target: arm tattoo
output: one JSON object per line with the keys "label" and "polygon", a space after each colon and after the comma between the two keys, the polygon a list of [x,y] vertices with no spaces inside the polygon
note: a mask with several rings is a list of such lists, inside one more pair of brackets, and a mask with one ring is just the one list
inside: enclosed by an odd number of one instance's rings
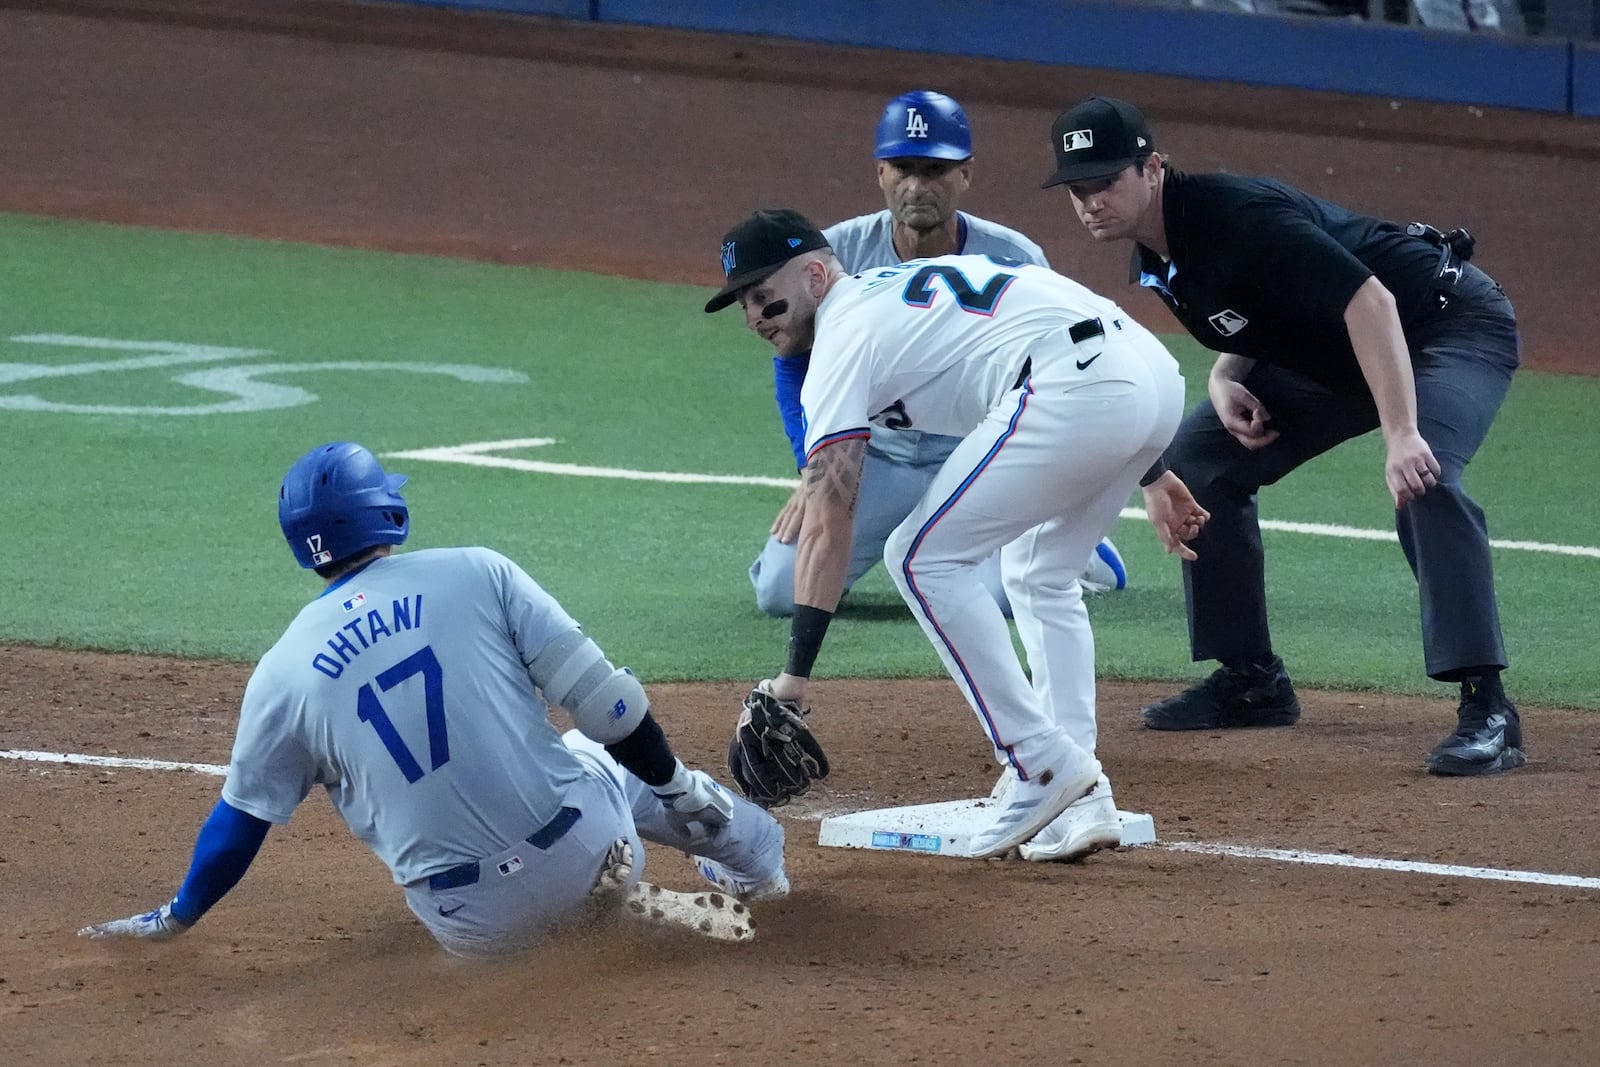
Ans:
{"label": "arm tattoo", "polygon": [[804,469],[804,483],[807,495],[814,499],[832,501],[853,516],[856,505],[867,443],[866,438],[850,438],[826,446],[813,455]]}

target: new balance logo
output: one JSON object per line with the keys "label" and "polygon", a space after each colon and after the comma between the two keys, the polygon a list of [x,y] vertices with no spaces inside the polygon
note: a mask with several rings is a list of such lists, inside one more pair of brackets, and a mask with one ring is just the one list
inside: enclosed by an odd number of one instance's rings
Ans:
{"label": "new balance logo", "polygon": [[1217,332],[1226,337],[1232,336],[1244,328],[1248,323],[1248,319],[1230,309],[1226,309],[1209,317],[1208,320]]}
{"label": "new balance logo", "polygon": [[1094,143],[1093,131],[1089,129],[1083,129],[1063,133],[1063,151],[1070,152],[1083,149],[1092,148]]}
{"label": "new balance logo", "polygon": [[905,131],[907,139],[927,139],[929,135],[929,125],[925,118],[920,115],[917,108],[912,107],[907,110],[907,121]]}

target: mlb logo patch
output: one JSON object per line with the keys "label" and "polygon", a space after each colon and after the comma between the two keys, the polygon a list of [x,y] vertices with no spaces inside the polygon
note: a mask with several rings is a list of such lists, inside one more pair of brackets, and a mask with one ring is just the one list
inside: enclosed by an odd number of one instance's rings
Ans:
{"label": "mlb logo patch", "polygon": [[343,601],[342,604],[344,611],[349,612],[353,611],[363,606],[366,600],[364,593],[356,593],[355,595]]}
{"label": "mlb logo patch", "polygon": [[521,858],[513,855],[510,859],[497,864],[497,868],[501,876],[509,876],[516,873],[522,869],[524,864]]}
{"label": "mlb logo patch", "polygon": [[1208,320],[1218,333],[1226,337],[1232,336],[1248,325],[1248,319],[1231,309],[1225,309],[1220,312],[1210,316]]}
{"label": "mlb logo patch", "polygon": [[1063,151],[1069,152],[1093,147],[1094,141],[1093,132],[1090,128],[1063,133]]}

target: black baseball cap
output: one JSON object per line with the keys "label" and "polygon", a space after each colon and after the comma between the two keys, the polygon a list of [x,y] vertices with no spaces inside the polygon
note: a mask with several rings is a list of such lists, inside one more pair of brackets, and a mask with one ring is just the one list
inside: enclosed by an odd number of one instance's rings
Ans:
{"label": "black baseball cap", "polygon": [[826,238],[810,221],[798,212],[787,209],[763,209],[755,212],[724,235],[721,247],[721,258],[726,284],[705,306],[706,313],[713,313],[733,303],[738,292],[767,278],[790,260],[806,252],[829,247]]}
{"label": "black baseball cap", "polygon": [[1051,137],[1057,163],[1056,172],[1041,184],[1041,188],[1115,175],[1155,149],[1143,114],[1132,104],[1113,98],[1093,97],[1058,115],[1052,126]]}

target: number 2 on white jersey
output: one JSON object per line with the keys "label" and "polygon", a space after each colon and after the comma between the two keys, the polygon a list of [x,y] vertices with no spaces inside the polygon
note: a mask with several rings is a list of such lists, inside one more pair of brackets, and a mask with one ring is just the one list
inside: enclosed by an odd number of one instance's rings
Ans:
{"label": "number 2 on white jersey", "polygon": [[981,289],[974,286],[961,270],[953,266],[935,263],[920,268],[908,281],[903,293],[903,300],[910,306],[924,308],[931,307],[937,294],[931,283],[936,278],[940,279],[964,311],[988,317],[993,315],[1001,298],[1017,276],[1002,272],[994,274]]}

